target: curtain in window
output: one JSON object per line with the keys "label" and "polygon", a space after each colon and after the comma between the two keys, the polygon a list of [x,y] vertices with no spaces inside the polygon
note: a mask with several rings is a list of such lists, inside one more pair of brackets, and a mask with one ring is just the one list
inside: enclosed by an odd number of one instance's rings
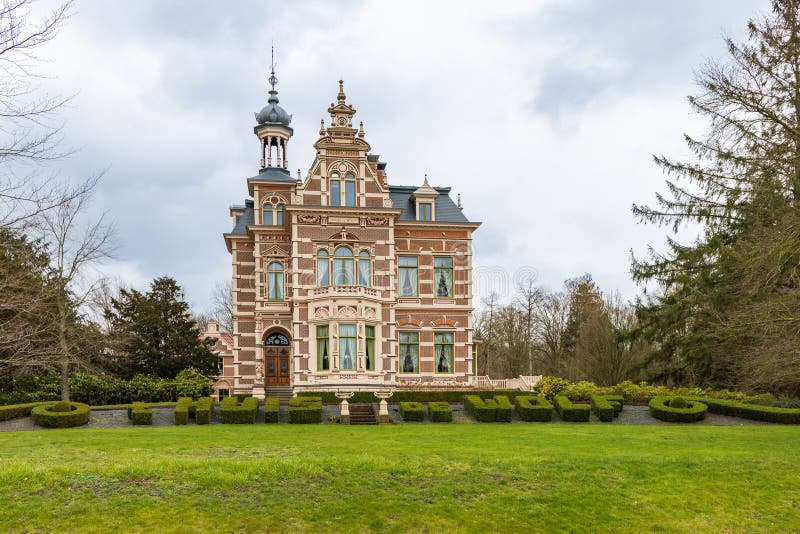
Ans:
{"label": "curtain in window", "polygon": [[366,369],[370,371],[374,370],[375,366],[375,326],[365,326],[365,359]]}
{"label": "curtain in window", "polygon": [[356,204],[355,182],[351,180],[347,180],[345,183],[345,206],[355,206]]}
{"label": "curtain in window", "polygon": [[276,209],[277,220],[276,221],[276,225],[281,226],[283,225],[283,210],[284,206],[281,204],[279,204]]}
{"label": "curtain in window", "polygon": [[317,283],[318,287],[323,287],[329,285],[329,261],[327,252],[323,251],[319,251],[317,258]]}
{"label": "curtain in window", "polygon": [[435,295],[438,297],[453,297],[453,258],[434,258],[434,279]]}
{"label": "curtain in window", "polygon": [[343,370],[354,370],[357,355],[356,350],[356,325],[339,325],[339,356],[340,368]]}
{"label": "curtain in window", "polygon": [[399,356],[400,366],[400,373],[419,373],[419,358],[418,333],[414,332],[399,332],[400,350]]}
{"label": "curtain in window", "polygon": [[417,292],[418,275],[417,268],[417,257],[399,257],[399,292],[400,296],[416,296]]}
{"label": "curtain in window", "polygon": [[435,351],[434,351],[436,366],[436,372],[441,373],[453,373],[453,333],[436,333],[434,336]]}
{"label": "curtain in window", "polygon": [[353,267],[353,259],[334,258],[334,279],[335,285],[353,285],[354,276]]}
{"label": "curtain in window", "polygon": [[262,217],[262,224],[267,225],[273,225],[273,219],[272,204],[267,204],[263,206]]}
{"label": "curtain in window", "polygon": [[368,253],[365,259],[363,252],[358,262],[358,276],[359,282],[357,283],[361,286],[368,287],[370,286],[370,261],[368,255]]}
{"label": "curtain in window", "polygon": [[317,369],[321,371],[326,371],[330,369],[329,335],[329,326],[317,326],[317,358],[318,362]]}
{"label": "curtain in window", "polygon": [[277,262],[269,263],[268,270],[268,298],[271,300],[278,300],[283,299],[283,268],[281,264]]}
{"label": "curtain in window", "polygon": [[340,180],[331,180],[330,194],[331,206],[340,206],[341,201],[340,184]]}

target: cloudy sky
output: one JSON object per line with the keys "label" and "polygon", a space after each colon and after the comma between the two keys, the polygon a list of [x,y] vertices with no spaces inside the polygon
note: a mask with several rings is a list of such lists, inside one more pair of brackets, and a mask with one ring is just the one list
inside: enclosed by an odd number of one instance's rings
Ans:
{"label": "cloudy sky", "polygon": [[467,217],[484,223],[475,235],[476,290],[480,296],[493,289],[509,299],[516,279],[535,272],[538,283],[557,290],[565,279],[589,271],[602,288],[632,298],[639,292],[630,279],[630,251],[642,255],[649,244],[662,246],[666,229],[638,225],[630,212],[631,203],[650,203],[665,179],[652,163],[652,154],[686,156],[682,132],[701,132],[704,124],[690,113],[685,97],[694,92],[693,73],[706,59],[724,57],[723,35],[744,39],[746,19],[769,8],[764,0],[642,0],[485,2],[301,2],[238,1],[227,4],[209,1],[123,1],[79,0],[73,17],[47,52],[48,90],[78,94],[64,115],[68,144],[81,150],[60,166],[64,175],[79,177],[107,168],[95,206],[108,211],[118,230],[118,253],[106,270],[140,289],[156,276],[170,275],[185,287],[189,301],[198,311],[207,307],[214,284],[230,278],[230,260],[221,235],[232,227],[227,208],[247,196],[245,178],[257,172],[259,153],[252,114],[266,104],[270,43],[276,43],[280,103],[292,114],[295,134],[288,150],[290,169],[308,171],[320,122],[343,77],[348,100],[357,110],[373,149],[386,163],[390,184],[420,184],[426,172],[434,185],[451,185],[461,195]]}

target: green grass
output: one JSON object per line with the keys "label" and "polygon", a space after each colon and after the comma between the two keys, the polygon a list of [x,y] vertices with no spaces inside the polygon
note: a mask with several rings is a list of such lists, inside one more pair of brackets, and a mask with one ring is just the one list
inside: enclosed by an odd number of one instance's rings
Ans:
{"label": "green grass", "polygon": [[400,425],[363,428],[332,425],[266,425],[54,430],[0,434],[0,523],[2,531],[168,531],[450,532],[545,531],[609,532],[797,531],[800,527],[799,428],[782,426],[739,427],[553,424]]}

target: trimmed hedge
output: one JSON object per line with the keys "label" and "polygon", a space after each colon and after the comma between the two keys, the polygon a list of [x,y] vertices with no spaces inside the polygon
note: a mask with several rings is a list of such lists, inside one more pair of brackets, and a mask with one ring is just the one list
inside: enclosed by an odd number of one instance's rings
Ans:
{"label": "trimmed hedge", "polygon": [[404,421],[408,422],[413,421],[419,422],[424,421],[425,409],[421,402],[400,402],[400,412]]}
{"label": "trimmed hedge", "polygon": [[453,418],[452,412],[448,402],[430,402],[428,405],[428,409],[430,416],[432,422],[452,422]]}
{"label": "trimmed hedge", "polygon": [[189,420],[189,413],[192,402],[192,399],[189,397],[183,397],[179,398],[174,410],[174,425],[187,425]]}
{"label": "trimmed hedge", "polygon": [[699,402],[706,405],[710,412],[724,415],[740,417],[742,418],[782,424],[800,424],[800,409],[796,408],[782,408],[776,407],[746,404],[730,400],[714,399],[703,397],[687,398],[689,402]]}
{"label": "trimmed hedge", "polygon": [[220,405],[220,410],[221,422],[224,424],[254,424],[259,404],[258,400],[252,397],[245,397],[240,401],[238,396],[234,396],[224,398]]}
{"label": "trimmed hedge", "polygon": [[30,416],[32,409],[38,406],[52,405],[54,401],[46,401],[42,402],[36,402],[21,404],[17,404],[4,406],[0,406],[0,421],[5,421],[16,418]]}
{"label": "trimmed hedge", "polygon": [[[393,404],[404,402],[437,402],[462,403],[467,395],[480,397],[484,399],[491,399],[496,395],[502,395],[513,396],[519,394],[520,390],[477,390],[464,389],[460,390],[411,390],[407,391],[401,390],[396,391],[388,401]],[[334,392],[316,392],[308,391],[296,393],[298,397],[320,397],[325,404],[337,404],[341,402],[336,396]],[[352,398],[347,400],[351,403],[375,403],[379,402],[372,392],[363,392],[356,392]]]}
{"label": "trimmed hedge", "polygon": [[648,404],[651,415],[657,419],[668,422],[677,422],[681,423],[696,422],[705,419],[708,408],[706,404],[693,400],[686,402],[686,407],[682,408],[671,407],[670,404],[674,399],[683,399],[679,397],[655,396]]}
{"label": "trimmed hedge", "polygon": [[294,424],[308,424],[321,423],[322,419],[322,401],[320,397],[295,397],[289,400],[289,423]]}
{"label": "trimmed hedge", "polygon": [[213,411],[213,407],[214,403],[212,397],[203,397],[192,403],[195,421],[197,425],[203,425],[210,424]]}
{"label": "trimmed hedge", "polygon": [[153,421],[153,412],[144,402],[136,402],[131,404],[128,409],[128,417],[132,422],[133,425],[152,425]]}
{"label": "trimmed hedge", "polygon": [[562,420],[566,422],[588,422],[590,418],[590,406],[583,404],[573,404],[566,396],[560,395],[554,396],[554,405]]}
{"label": "trimmed hedge", "polygon": [[598,418],[602,422],[610,422],[613,420],[615,413],[615,407],[610,403],[606,397],[599,395],[591,395],[591,410]]}
{"label": "trimmed hedge", "polygon": [[484,422],[493,422],[496,420],[498,407],[497,402],[493,399],[484,399],[476,395],[468,395],[464,397],[464,404],[466,409],[477,421]]}
{"label": "trimmed hedge", "polygon": [[552,416],[553,406],[546,398],[538,396],[523,395],[515,397],[518,412],[522,421],[535,422],[547,422],[552,420]]}
{"label": "trimmed hedge", "polygon": [[618,417],[622,410],[624,405],[624,398],[620,395],[604,395],[605,399],[611,404],[614,409],[614,417]]}
{"label": "trimmed hedge", "polygon": [[513,406],[507,396],[499,395],[494,397],[497,407],[495,418],[495,421],[500,422],[512,422],[513,414]]}
{"label": "trimmed hedge", "polygon": [[266,398],[264,404],[264,415],[265,423],[279,423],[280,407],[280,400],[277,398]]}
{"label": "trimmed hedge", "polygon": [[[87,404],[75,402],[65,403],[68,411],[55,411],[52,409],[55,405],[50,403],[33,407],[30,413],[33,420],[37,425],[49,428],[68,428],[82,426],[88,423],[90,416],[90,408]],[[57,409],[61,407],[61,403],[58,403]]]}

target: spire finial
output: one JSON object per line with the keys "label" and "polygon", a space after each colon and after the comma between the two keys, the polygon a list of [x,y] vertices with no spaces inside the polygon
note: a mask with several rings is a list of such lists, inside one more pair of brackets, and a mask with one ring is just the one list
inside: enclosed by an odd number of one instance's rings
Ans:
{"label": "spire finial", "polygon": [[365,134],[363,126],[363,121],[360,121],[359,125],[360,125],[359,129],[358,136],[362,138],[366,135]]}
{"label": "spire finial", "polygon": [[457,196],[457,205],[458,209],[463,210],[463,207],[461,201],[461,197],[460,192]]}
{"label": "spire finial", "polygon": [[343,80],[340,79],[338,83],[339,83],[339,91],[337,95],[337,99],[340,104],[344,104],[345,102],[346,97],[343,88]]}
{"label": "spire finial", "polygon": [[278,80],[275,75],[275,71],[274,48],[274,44],[271,48],[271,74],[268,80],[271,86],[271,91],[274,92],[275,90],[275,86]]}
{"label": "spire finial", "polygon": [[427,173],[425,173],[424,182],[423,186],[424,185],[429,185],[428,180]]}
{"label": "spire finial", "polygon": [[320,136],[324,136],[326,132],[323,119],[321,119],[320,124],[320,129],[319,134]]}

